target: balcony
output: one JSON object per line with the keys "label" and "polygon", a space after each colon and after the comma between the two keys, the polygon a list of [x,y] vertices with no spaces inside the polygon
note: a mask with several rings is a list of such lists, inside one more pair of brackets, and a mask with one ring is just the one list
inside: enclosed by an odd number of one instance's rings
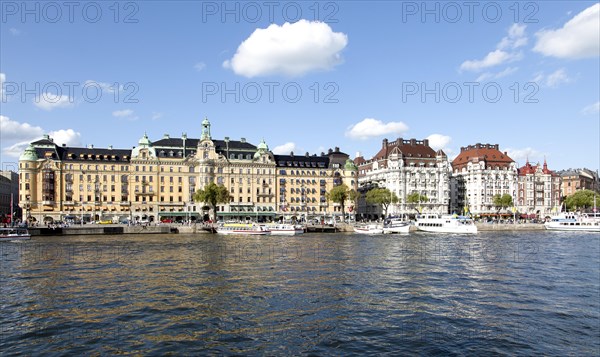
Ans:
{"label": "balcony", "polygon": [[74,201],[63,201],[63,205],[68,206],[75,206],[75,205]]}
{"label": "balcony", "polygon": [[53,206],[55,203],[55,201],[51,200],[43,200],[42,203],[42,205],[47,206]]}

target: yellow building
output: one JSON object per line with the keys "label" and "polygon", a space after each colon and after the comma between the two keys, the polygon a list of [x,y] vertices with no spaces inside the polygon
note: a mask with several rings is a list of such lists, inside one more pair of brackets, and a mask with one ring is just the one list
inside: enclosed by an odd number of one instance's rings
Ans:
{"label": "yellow building", "polygon": [[[216,140],[211,137],[209,120],[202,121],[201,139],[190,139],[184,134],[179,138],[172,138],[168,135],[152,143],[145,134],[133,149],[95,148],[91,146],[85,148],[57,146],[47,134],[43,139],[31,143],[19,159],[19,195],[24,217],[28,217],[30,221],[47,222],[56,220],[93,221],[187,220],[208,217],[208,208],[204,204],[193,202],[193,193],[210,182],[224,185],[230,192],[231,202],[218,206],[219,219],[254,220],[268,221],[283,216],[303,216],[340,213],[340,204],[328,202],[325,193],[336,185],[344,183],[351,188],[356,188],[356,168],[345,154],[336,149],[320,156],[273,155],[264,140],[256,147],[245,140]],[[346,205],[346,213],[352,213],[353,205],[349,201]]]}

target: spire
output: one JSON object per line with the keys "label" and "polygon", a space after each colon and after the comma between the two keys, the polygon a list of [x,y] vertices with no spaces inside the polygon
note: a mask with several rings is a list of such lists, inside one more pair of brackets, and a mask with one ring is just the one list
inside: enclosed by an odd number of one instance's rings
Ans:
{"label": "spire", "polygon": [[210,127],[211,125],[207,117],[205,117],[205,118],[202,122],[202,128],[201,141],[204,140],[211,140],[211,139]]}

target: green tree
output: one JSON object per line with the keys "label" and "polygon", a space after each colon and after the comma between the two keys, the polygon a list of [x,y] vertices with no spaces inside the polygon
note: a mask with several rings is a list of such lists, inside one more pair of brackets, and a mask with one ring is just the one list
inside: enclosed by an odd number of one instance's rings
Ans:
{"label": "green tree", "polygon": [[335,203],[339,203],[341,205],[342,217],[342,221],[345,221],[345,201],[348,200],[355,202],[358,195],[356,191],[348,188],[344,183],[340,185],[335,187],[331,189],[331,191],[327,193],[327,198]]}
{"label": "green tree", "polygon": [[507,194],[499,195],[501,194],[497,194],[492,197],[492,199],[494,206],[498,209],[497,214],[499,214],[502,209],[505,209],[513,206],[513,200],[511,195]]}
{"label": "green tree", "polygon": [[384,211],[384,217],[388,217],[387,216],[388,209],[391,204],[395,204],[400,201],[396,194],[392,192],[386,188],[373,188],[366,193],[366,201],[371,204],[377,204],[381,205]]}
{"label": "green tree", "polygon": [[417,207],[419,207],[421,202],[426,202],[428,201],[428,197],[417,192],[413,192],[407,196],[407,203],[411,204],[416,210],[420,213]]}
{"label": "green tree", "polygon": [[217,220],[217,204],[222,203],[226,203],[230,202],[230,196],[228,189],[222,185],[218,185],[213,182],[211,182],[202,189],[195,191],[193,198],[195,202],[202,202],[208,204],[213,210],[214,215],[213,220],[215,223]]}
{"label": "green tree", "polygon": [[600,198],[599,194],[591,190],[580,190],[571,195],[566,197],[566,206],[568,210],[574,210],[590,208],[594,207],[594,197],[596,197],[596,205],[600,204]]}

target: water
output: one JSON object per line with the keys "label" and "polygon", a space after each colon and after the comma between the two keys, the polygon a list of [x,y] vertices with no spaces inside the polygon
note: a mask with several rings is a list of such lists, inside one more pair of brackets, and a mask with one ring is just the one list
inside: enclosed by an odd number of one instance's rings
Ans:
{"label": "water", "polygon": [[0,355],[164,354],[313,355],[600,355],[600,246],[598,234],[543,232],[509,233],[483,232],[475,236],[417,234],[373,237],[350,234],[308,234],[296,237],[236,237],[209,235],[160,235],[41,237],[25,242],[0,242]]}

